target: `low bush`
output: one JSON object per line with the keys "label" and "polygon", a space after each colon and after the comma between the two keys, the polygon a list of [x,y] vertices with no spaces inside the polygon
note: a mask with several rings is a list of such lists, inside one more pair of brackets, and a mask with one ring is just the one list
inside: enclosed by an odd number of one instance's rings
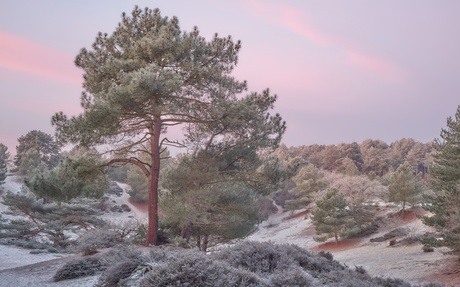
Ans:
{"label": "low bush", "polygon": [[[95,287],[122,286],[159,287],[199,286],[264,287],[276,287],[287,286],[298,287],[319,286],[340,287],[344,286],[363,287],[412,287],[411,284],[399,279],[389,278],[372,277],[361,267],[357,267],[353,270],[333,260],[331,253],[314,254],[295,245],[277,245],[269,243],[251,242],[245,241],[208,255],[200,251],[173,247],[155,247],[150,249],[148,254],[139,248],[126,246],[118,248],[113,248],[106,252],[72,261],[62,267],[54,277],[55,281],[102,273]],[[428,284],[423,287],[441,287],[436,284]]]}
{"label": "low bush", "polygon": [[[58,281],[82,277],[92,275],[103,272],[110,266],[114,266],[120,263],[129,261],[138,262],[137,265],[146,260],[144,259],[142,251],[138,248],[133,246],[122,246],[124,247],[114,248],[105,253],[82,257],[68,262],[56,272],[53,278],[54,281]],[[115,281],[113,272],[127,269],[127,266],[118,266],[118,269],[112,270],[103,277]],[[108,284],[103,286],[109,286]],[[125,276],[120,274],[119,274],[121,276]]]}
{"label": "low bush", "polygon": [[311,275],[305,272],[302,269],[298,268],[293,270],[282,272],[276,272],[271,276],[270,281],[270,286],[277,287],[293,286],[298,287],[307,287],[312,286],[313,278]]}
{"label": "low bush", "polygon": [[222,250],[219,253],[213,254],[213,257],[219,260],[226,262],[230,265],[237,268],[242,268],[255,273],[272,273],[275,271],[283,271],[285,270],[294,263],[293,258],[282,258],[280,253],[277,249],[275,245],[257,242],[252,242],[246,241]]}
{"label": "low bush", "polygon": [[423,251],[426,252],[434,252],[434,248],[433,247],[428,245],[424,245],[422,248]]}
{"label": "low bush", "polygon": [[78,239],[76,246],[77,252],[81,252],[85,255],[95,254],[90,251],[105,248],[111,247],[123,243],[123,238],[115,230],[105,227],[103,228],[91,229],[82,234]]}
{"label": "low bush", "polygon": [[116,286],[122,280],[129,277],[138,267],[139,265],[143,263],[143,259],[137,258],[135,259],[126,259],[123,261],[117,263],[111,267],[106,269],[101,275],[98,280],[94,287],[109,287]]}
{"label": "low bush", "polygon": [[63,266],[59,269],[57,271],[53,277],[54,282],[70,279],[77,278],[85,276],[93,275],[101,271],[104,267],[99,257],[82,257],[82,258],[75,260],[70,261]]}
{"label": "low bush", "polygon": [[186,254],[177,252],[176,257],[172,258],[166,263],[160,264],[146,275],[140,282],[140,287],[174,287],[197,286],[229,286],[252,287],[270,287],[267,283],[255,274],[247,271],[232,267],[225,263],[211,258],[200,252],[186,252]]}

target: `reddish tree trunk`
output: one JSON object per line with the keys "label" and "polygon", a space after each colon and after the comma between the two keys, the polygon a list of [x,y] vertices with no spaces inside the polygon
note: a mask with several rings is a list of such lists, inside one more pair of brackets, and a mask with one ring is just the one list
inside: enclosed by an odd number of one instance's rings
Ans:
{"label": "reddish tree trunk", "polygon": [[153,122],[154,120],[153,132],[150,143],[151,145],[151,155],[152,163],[149,177],[148,181],[149,195],[148,218],[148,228],[146,244],[147,246],[152,245],[157,245],[158,221],[158,185],[160,165],[160,146],[161,120],[159,116],[154,116]]}
{"label": "reddish tree trunk", "polygon": [[191,237],[192,227],[192,223],[190,222],[186,223],[188,224],[183,224],[181,230],[181,237],[184,239],[186,239],[186,243],[189,243]]}
{"label": "reddish tree trunk", "polygon": [[207,251],[208,243],[208,235],[204,235],[203,240],[201,247],[201,251],[205,252]]}

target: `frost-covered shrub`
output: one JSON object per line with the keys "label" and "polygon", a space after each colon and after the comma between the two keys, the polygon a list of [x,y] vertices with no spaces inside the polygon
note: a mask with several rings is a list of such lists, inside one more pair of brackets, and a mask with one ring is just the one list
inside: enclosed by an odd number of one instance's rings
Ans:
{"label": "frost-covered shrub", "polygon": [[99,278],[97,283],[96,283],[95,287],[109,287],[116,286],[123,279],[127,278],[137,269],[139,265],[143,263],[143,259],[137,258],[135,259],[128,259],[120,262],[106,269]]}
{"label": "frost-covered shrub", "polygon": [[232,266],[238,268],[242,268],[254,273],[272,273],[276,271],[288,270],[290,266],[294,266],[294,262],[292,258],[284,257],[283,259],[276,245],[258,242],[245,241],[224,249],[213,255],[216,259],[226,262]]}
{"label": "frost-covered shrub", "polygon": [[58,269],[53,278],[54,281],[58,281],[86,276],[93,275],[101,271],[104,267],[99,257],[82,257],[82,258],[75,260],[70,261],[63,266],[59,269]]}
{"label": "frost-covered shrub", "polygon": [[320,286],[339,287],[347,286],[354,287],[376,287],[381,286],[371,281],[373,280],[369,275],[358,272],[353,271],[349,269],[345,269],[341,270],[335,270],[330,272],[326,272],[322,274],[318,278]]}
{"label": "frost-covered shrub", "polygon": [[212,255],[217,259],[222,260],[234,267],[245,269],[249,271],[261,274],[286,271],[300,267],[304,270],[309,272],[314,277],[323,272],[329,272],[333,270],[341,270],[345,268],[337,262],[327,258],[310,252],[296,245],[278,245],[267,243],[245,241],[222,250],[218,253]]}
{"label": "frost-covered shrub", "polygon": [[283,287],[287,286],[296,287],[307,287],[312,286],[313,279],[311,275],[305,272],[300,268],[298,268],[291,271],[277,272],[273,273],[273,274],[270,278],[270,286],[275,287]]}
{"label": "frost-covered shrub", "polygon": [[253,287],[270,287],[261,278],[254,274],[247,271],[232,267],[224,262],[214,260],[208,256],[199,252],[184,252],[187,254],[181,253],[177,253],[175,258],[170,257],[167,263],[160,264],[144,276],[140,283],[140,287],[163,287],[208,286],[230,286]]}
{"label": "frost-covered shrub", "polygon": [[299,266],[310,273],[313,277],[317,277],[322,273],[337,270],[342,270],[346,268],[336,261],[333,260],[332,254],[329,256],[327,252],[320,255],[312,253],[307,250],[296,245],[279,245],[279,249],[289,257],[293,259],[297,264]]}
{"label": "frost-covered shrub", "polygon": [[[106,226],[89,230],[82,234],[78,239],[76,243],[76,248],[78,252],[94,251],[98,249],[111,247],[119,245],[132,243],[136,243],[142,226],[140,223],[132,221],[122,225],[114,225]],[[145,239],[144,235],[143,242]]]}
{"label": "frost-covered shrub", "polygon": [[77,243],[76,249],[80,252],[87,254],[87,251],[93,250],[110,247],[123,243],[123,237],[114,230],[107,228],[98,228],[89,230],[79,237]]}
{"label": "frost-covered shrub", "polygon": [[318,254],[319,255],[327,259],[332,261],[333,259],[333,255],[329,252],[325,251],[322,251],[318,252]]}
{"label": "frost-covered shrub", "polygon": [[136,247],[124,246],[126,247],[114,248],[103,254],[82,257],[68,262],[57,271],[53,277],[54,281],[58,281],[92,275],[99,273],[107,269],[107,268],[121,262],[132,261],[142,261],[143,255],[141,250]]}
{"label": "frost-covered shrub", "polygon": [[379,286],[388,287],[411,287],[411,284],[408,283],[400,279],[394,278],[385,278],[377,277],[372,280]]}

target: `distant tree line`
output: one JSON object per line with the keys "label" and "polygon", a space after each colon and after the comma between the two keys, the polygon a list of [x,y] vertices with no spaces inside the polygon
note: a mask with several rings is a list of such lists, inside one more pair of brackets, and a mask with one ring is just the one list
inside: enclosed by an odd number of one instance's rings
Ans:
{"label": "distant tree line", "polygon": [[426,174],[432,161],[433,146],[432,142],[424,143],[418,142],[410,138],[404,138],[388,144],[380,140],[368,139],[359,144],[355,142],[329,145],[320,145],[316,144],[304,146],[288,147],[282,143],[277,153],[287,160],[297,158],[304,162],[309,163],[320,169],[339,172],[349,175],[356,175],[361,174],[373,176],[382,176],[390,171],[395,171],[402,163],[407,162],[414,168],[414,172]]}

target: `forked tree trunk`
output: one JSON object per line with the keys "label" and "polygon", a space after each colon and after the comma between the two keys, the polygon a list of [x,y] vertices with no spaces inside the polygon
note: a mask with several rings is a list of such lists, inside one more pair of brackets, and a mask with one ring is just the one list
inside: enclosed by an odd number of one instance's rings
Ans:
{"label": "forked tree trunk", "polygon": [[160,165],[160,146],[161,120],[159,116],[154,116],[153,123],[154,121],[153,132],[150,143],[151,145],[151,168],[149,177],[148,182],[149,205],[148,206],[148,229],[146,243],[147,246],[154,245],[158,244],[157,240],[158,228],[158,185]]}
{"label": "forked tree trunk", "polygon": [[338,243],[338,236],[337,232],[334,232],[335,242],[337,245]]}

